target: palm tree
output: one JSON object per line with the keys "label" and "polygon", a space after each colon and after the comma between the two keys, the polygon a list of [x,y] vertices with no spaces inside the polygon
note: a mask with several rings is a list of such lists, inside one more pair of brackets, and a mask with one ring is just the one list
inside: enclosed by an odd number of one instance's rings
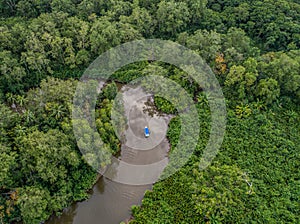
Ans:
{"label": "palm tree", "polygon": [[24,135],[25,135],[26,131],[26,128],[18,124],[14,129],[14,131],[17,137]]}
{"label": "palm tree", "polygon": [[12,105],[16,103],[16,96],[15,95],[11,93],[7,93],[6,96],[7,102],[11,105]]}
{"label": "palm tree", "polygon": [[288,110],[284,113],[285,115],[289,121],[296,121],[298,117],[298,114],[293,110]]}
{"label": "palm tree", "polygon": [[25,120],[25,121],[27,124],[31,124],[35,119],[35,116],[33,112],[29,110],[26,110],[24,114]]}
{"label": "palm tree", "polygon": [[25,102],[25,97],[21,95],[17,95],[16,103],[21,107],[23,107]]}
{"label": "palm tree", "polygon": [[56,119],[57,120],[58,120],[64,117],[66,113],[66,110],[64,106],[56,103],[50,103],[46,104],[46,110],[50,112],[50,117],[52,117]]}

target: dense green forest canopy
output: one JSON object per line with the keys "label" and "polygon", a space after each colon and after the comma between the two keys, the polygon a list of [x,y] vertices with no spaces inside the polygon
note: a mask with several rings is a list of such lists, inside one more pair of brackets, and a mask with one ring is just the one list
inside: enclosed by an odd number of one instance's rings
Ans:
{"label": "dense green forest canopy", "polygon": [[[300,137],[300,110],[300,0],[187,0],[179,1],[152,0],[0,0],[0,203],[0,223],[41,223],[54,213],[58,214],[73,201],[83,200],[88,197],[87,190],[91,188],[96,179],[96,174],[82,158],[73,135],[71,120],[72,99],[79,78],[87,66],[102,53],[114,46],[137,39],[158,38],[175,41],[197,52],[209,64],[219,80],[226,98],[228,113],[227,133],[222,148],[212,165],[201,173],[197,168],[209,134],[210,116],[206,96],[202,94],[201,88],[182,71],[173,66],[158,62],[147,61],[129,65],[115,73],[111,79],[124,83],[145,74],[153,72],[171,79],[182,85],[193,98],[197,107],[202,127],[196,152],[185,167],[171,177],[154,185],[153,190],[146,193],[141,207],[133,206],[134,223],[276,223],[299,223],[300,199]],[[96,122],[98,131],[113,153],[117,153],[121,147],[110,122],[110,112],[118,87],[112,81],[98,98],[96,109]],[[176,117],[171,121],[168,135],[172,148],[176,145],[180,129],[180,118]],[[155,96],[155,104],[159,110],[176,115],[176,110],[164,99]],[[92,138],[87,137],[81,141],[88,147]],[[83,123],[83,130],[90,131]]]}

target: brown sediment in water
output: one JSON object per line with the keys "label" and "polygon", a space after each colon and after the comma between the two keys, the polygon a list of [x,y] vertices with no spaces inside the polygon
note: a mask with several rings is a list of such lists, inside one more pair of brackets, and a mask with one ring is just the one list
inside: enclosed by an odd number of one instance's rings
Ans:
{"label": "brown sediment in water", "polygon": [[[159,114],[153,104],[148,104],[153,101],[153,96],[147,94],[139,87],[127,87],[120,88],[125,97],[125,112],[128,117],[128,126],[125,134],[125,142],[122,142],[121,151],[119,159],[130,164],[139,165],[144,165],[153,163],[161,160],[167,158],[170,147],[169,141],[166,137],[167,128],[172,116],[164,114]],[[84,201],[75,203],[65,209],[60,217],[53,216],[45,223],[50,224],[79,224],[84,223],[86,224],[93,223],[115,224],[125,220],[125,223],[133,219],[131,212],[131,206],[141,204],[145,191],[152,189],[152,184],[139,185],[131,185],[115,182],[99,174],[96,182],[91,191],[91,195],[89,199]],[[145,139],[143,130],[145,126],[149,126],[151,133],[150,138]],[[130,133],[128,127],[132,129]],[[139,150],[142,146],[143,150]]]}

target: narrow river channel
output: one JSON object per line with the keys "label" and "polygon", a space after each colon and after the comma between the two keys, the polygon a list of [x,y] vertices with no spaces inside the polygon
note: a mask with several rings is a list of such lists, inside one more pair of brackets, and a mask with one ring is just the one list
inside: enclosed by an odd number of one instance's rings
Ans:
{"label": "narrow river channel", "polygon": [[[149,108],[148,102],[153,101],[153,96],[145,93],[140,87],[132,87],[124,86],[121,91],[124,102],[124,108],[127,119],[127,123],[128,127],[125,131],[125,141],[122,142],[120,160],[128,164],[141,165],[151,164],[162,161],[166,161],[169,149],[169,143],[166,137],[167,128],[171,117],[167,115],[148,114],[149,109],[153,112],[153,108]],[[128,174],[130,180],[132,174],[126,171],[126,167],[115,171],[116,175],[113,181],[108,177],[101,177],[92,189],[90,198],[86,201],[74,203],[63,211],[62,215],[58,217],[52,216],[45,224],[118,224],[123,221],[128,221],[131,217],[131,206],[141,204],[145,191],[152,188],[152,184],[146,184],[132,185],[118,182],[118,174],[121,179]],[[145,126],[149,127],[151,133],[149,138],[145,138],[143,131]],[[137,182],[143,182],[143,177],[136,177]],[[167,163],[161,163],[162,167],[157,170],[162,170]],[[156,179],[151,180],[154,183]]]}
{"label": "narrow river channel", "polygon": [[114,182],[104,177],[101,177],[93,188],[91,193],[91,197],[86,201],[74,203],[73,205],[64,210],[62,215],[58,217],[55,216],[51,217],[47,224],[108,224],[116,224],[129,219],[131,215],[130,209],[132,205],[140,204],[144,194],[145,190],[151,189],[151,185],[142,186],[138,186],[126,185]]}

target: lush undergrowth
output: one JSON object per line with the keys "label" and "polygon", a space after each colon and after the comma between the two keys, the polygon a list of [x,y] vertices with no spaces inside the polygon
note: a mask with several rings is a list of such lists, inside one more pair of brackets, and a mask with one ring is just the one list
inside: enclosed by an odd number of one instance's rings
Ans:
{"label": "lush undergrowth", "polygon": [[[225,96],[228,110],[227,129],[223,145],[213,163],[205,171],[199,171],[199,162],[209,135],[210,115],[202,88],[181,70],[171,65],[151,60],[127,65],[112,75],[110,82],[98,99],[96,107],[96,131],[90,128],[87,122],[77,120],[82,134],[79,145],[87,150],[93,150],[94,137],[100,133],[107,150],[102,156],[119,152],[121,146],[110,121],[110,113],[118,87],[112,80],[125,83],[148,74],[163,76],[173,80],[183,87],[197,104],[201,125],[198,145],[194,154],[186,165],[174,175],[154,185],[153,191],[146,193],[142,206],[133,208],[134,223],[300,223],[299,155],[300,52],[300,6],[297,0],[206,0],[202,1],[188,0],[180,1],[150,0],[92,0],[0,0],[0,174],[0,223],[42,223],[53,213],[58,214],[72,202],[86,198],[96,178],[96,174],[82,157],[73,133],[71,114],[74,93],[78,79],[91,62],[106,50],[132,40],[151,38],[168,39],[184,45],[200,55],[210,66],[219,81]],[[178,111],[165,99],[155,96],[155,104],[161,111],[177,115]],[[174,148],[180,129],[180,120],[177,116],[171,123],[168,136]],[[179,153],[174,156],[174,163],[182,161]],[[126,121],[119,119],[121,124]]]}
{"label": "lush undergrowth", "polygon": [[[153,190],[146,193],[141,207],[133,206],[133,212],[134,220],[130,223],[266,223],[299,223],[300,173],[299,169],[300,163],[299,133],[300,129],[299,112],[282,108],[266,111],[255,111],[246,118],[240,118],[234,110],[229,110],[226,135],[221,149],[211,165],[203,171],[199,171],[199,164],[201,153],[206,143],[205,138],[208,134],[209,128],[201,125],[202,132],[196,152],[188,164],[173,176],[154,185]],[[172,133],[169,137],[172,144],[176,141],[177,133]],[[206,119],[200,112],[200,118]]]}

